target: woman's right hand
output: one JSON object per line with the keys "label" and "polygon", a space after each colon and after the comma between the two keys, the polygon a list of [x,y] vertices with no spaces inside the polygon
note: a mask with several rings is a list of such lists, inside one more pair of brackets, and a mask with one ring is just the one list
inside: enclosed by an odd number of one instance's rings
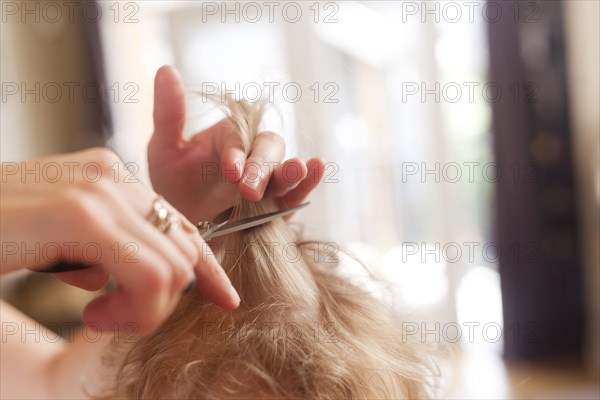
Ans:
{"label": "woman's right hand", "polygon": [[41,270],[61,260],[92,265],[84,270],[55,274],[64,281],[91,291],[100,289],[111,276],[119,287],[116,292],[96,298],[85,307],[84,320],[102,329],[115,330],[132,329],[132,322],[139,334],[147,333],[156,327],[171,313],[185,288],[197,278],[196,286],[213,302],[227,308],[235,308],[239,303],[239,298],[227,276],[194,226],[184,216],[167,204],[169,211],[178,217],[180,227],[164,233],[147,220],[157,194],[141,183],[124,167],[124,163],[110,150],[99,148],[20,163],[2,163],[2,178],[0,231],[2,240],[1,273],[22,268]]}

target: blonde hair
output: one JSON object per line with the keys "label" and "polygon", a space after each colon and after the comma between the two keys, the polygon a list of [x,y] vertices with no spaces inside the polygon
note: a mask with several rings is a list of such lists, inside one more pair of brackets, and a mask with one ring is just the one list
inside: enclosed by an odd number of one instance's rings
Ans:
{"label": "blonde hair", "polygon": [[[436,369],[429,352],[422,343],[411,342],[402,334],[401,322],[390,307],[350,281],[339,269],[337,256],[324,250],[326,246],[317,242],[301,242],[291,224],[280,219],[258,227],[224,236],[210,244],[241,297],[240,308],[226,311],[210,303],[198,291],[185,295],[172,315],[156,332],[136,342],[124,357],[108,398],[144,399],[286,398],[332,399],[351,398],[422,398],[431,397]],[[251,104],[230,99],[227,104],[229,116],[248,151],[258,131],[265,103]],[[232,217],[244,217],[270,211],[274,208],[268,199],[255,203],[239,199]]]}

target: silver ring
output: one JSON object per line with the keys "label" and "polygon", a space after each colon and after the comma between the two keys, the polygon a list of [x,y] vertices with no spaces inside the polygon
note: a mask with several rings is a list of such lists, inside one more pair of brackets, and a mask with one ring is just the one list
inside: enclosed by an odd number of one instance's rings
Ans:
{"label": "silver ring", "polygon": [[152,209],[147,219],[151,223],[158,229],[162,232],[166,234],[171,230],[177,228],[179,223],[178,217],[173,213],[169,211],[165,205],[164,200],[160,195],[153,202]]}

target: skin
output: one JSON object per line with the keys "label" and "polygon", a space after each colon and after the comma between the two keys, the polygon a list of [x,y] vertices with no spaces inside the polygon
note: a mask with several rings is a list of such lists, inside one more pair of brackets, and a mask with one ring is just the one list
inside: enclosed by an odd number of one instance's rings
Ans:
{"label": "skin", "polygon": [[[2,164],[2,186],[0,208],[0,232],[3,243],[15,243],[28,249],[38,247],[56,250],[56,254],[23,258],[19,247],[16,252],[3,251],[0,275],[21,269],[37,270],[47,267],[58,259],[76,262],[89,262],[88,256],[82,250],[84,244],[91,243],[101,252],[89,269],[54,275],[67,283],[88,290],[98,290],[112,277],[119,288],[113,293],[96,298],[86,306],[83,319],[100,331],[101,340],[34,340],[23,332],[39,331],[42,327],[5,303],[0,302],[0,321],[3,326],[19,327],[17,331],[2,338],[0,386],[2,398],[87,398],[82,384],[92,391],[103,384],[99,377],[104,349],[114,336],[108,332],[135,324],[137,336],[147,334],[163,322],[174,309],[183,291],[192,282],[214,303],[225,308],[236,308],[240,299],[226,275],[190,221],[208,220],[235,203],[238,194],[252,201],[258,201],[266,194],[273,196],[280,209],[299,205],[319,183],[324,173],[324,161],[318,158],[303,161],[298,158],[283,161],[285,142],[271,131],[259,134],[247,159],[229,122],[225,120],[187,140],[182,137],[182,127],[185,120],[184,91],[177,71],[171,67],[163,67],[158,71],[155,82],[154,133],[147,149],[153,190],[138,182],[127,183],[115,178],[115,163],[121,167],[120,177],[128,176],[121,160],[108,149],[95,149],[30,161],[18,166],[27,170],[59,167],[62,178],[33,182],[14,172],[14,166]],[[165,234],[148,222],[147,217],[157,192],[166,198],[168,209],[179,217],[180,227]],[[100,167],[101,179],[92,182],[83,169],[92,162]],[[220,166],[218,174],[202,180],[202,166],[205,162]],[[131,263],[125,246],[132,243],[137,247]],[[286,169],[300,173],[286,175]],[[268,166],[272,162],[280,163],[274,168]],[[124,251],[115,253],[115,246]]]}
{"label": "skin", "polygon": [[[0,300],[0,320],[3,327],[0,357],[0,399],[82,399],[90,397],[85,393],[99,393],[110,381],[110,374],[103,365],[104,350],[118,337],[115,333],[104,332],[98,335],[90,333],[88,337],[81,332],[76,332],[67,340],[58,338],[55,334],[6,303]],[[93,338],[93,343],[86,339]]]}
{"label": "skin", "polygon": [[[70,284],[89,290],[99,290],[111,276],[119,287],[115,292],[96,298],[86,306],[83,317],[85,321],[105,330],[134,323],[142,334],[151,331],[170,314],[184,289],[196,274],[199,280],[210,283],[200,287],[209,298],[217,304],[227,308],[235,308],[239,300],[226,275],[212,254],[200,254],[206,246],[189,221],[172,207],[168,206],[179,218],[181,227],[164,234],[145,219],[156,196],[155,192],[138,182],[125,182],[115,172],[115,165],[125,165],[115,154],[106,149],[93,149],[80,152],[35,160],[19,165],[16,174],[13,166],[2,164],[3,175],[0,230],[3,246],[1,269],[2,274],[19,269],[38,270],[49,266],[58,259],[94,265],[90,269],[57,274],[58,278]],[[31,171],[36,169],[47,172],[48,179],[40,179],[34,175],[23,175],[20,171]],[[24,256],[24,249],[40,249],[39,253]]]}
{"label": "skin", "polygon": [[[312,158],[305,162],[297,157],[284,161],[285,143],[281,137],[271,132],[260,132],[247,159],[244,154],[241,140],[231,128],[231,122],[224,120],[187,140],[181,136],[186,114],[184,89],[178,73],[173,67],[165,66],[157,72],[155,83],[154,133],[148,148],[150,175],[154,188],[172,204],[192,221],[210,220],[220,212],[234,205],[238,193],[250,201],[258,201],[267,193],[274,197],[280,208],[287,208],[300,204],[319,183],[323,177],[325,162],[319,158]],[[206,162],[218,169],[214,174],[208,174],[201,168]]]}

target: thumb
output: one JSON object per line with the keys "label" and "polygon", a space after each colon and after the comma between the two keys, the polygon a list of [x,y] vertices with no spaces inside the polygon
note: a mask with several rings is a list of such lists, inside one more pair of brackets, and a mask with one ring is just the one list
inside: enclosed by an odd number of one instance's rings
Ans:
{"label": "thumb", "polygon": [[163,66],[158,70],[155,78],[154,93],[154,110],[153,114],[154,122],[154,131],[152,139],[157,145],[162,146],[173,147],[177,145],[182,135],[185,118],[185,97],[182,82],[178,72],[173,66]]}

